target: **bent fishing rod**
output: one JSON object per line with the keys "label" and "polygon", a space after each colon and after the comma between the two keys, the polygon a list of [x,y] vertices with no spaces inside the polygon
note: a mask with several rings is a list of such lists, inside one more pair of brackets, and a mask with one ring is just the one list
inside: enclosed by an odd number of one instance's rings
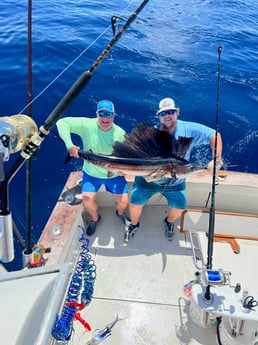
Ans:
{"label": "bent fishing rod", "polygon": [[[23,163],[32,157],[36,153],[45,137],[56,123],[79,95],[89,82],[93,74],[121,37],[130,26],[149,1],[150,0],[144,0],[136,10],[132,13],[123,26],[118,32],[110,41],[106,47],[94,62],[88,70],[84,71],[70,88],[61,100],[49,115],[42,126],[38,129],[40,130],[32,136],[27,144],[23,148],[20,156],[6,174],[4,178],[0,180],[0,215],[6,215],[10,214],[8,189],[10,181],[21,167]],[[123,19],[117,16],[113,16],[111,20],[113,32],[114,34],[115,20],[118,19]]]}
{"label": "bent fishing rod", "polygon": [[[212,269],[213,249],[214,228],[215,226],[215,204],[216,182],[216,173],[217,145],[218,137],[219,119],[220,97],[220,93],[221,71],[221,57],[222,47],[218,47],[218,73],[217,90],[216,113],[216,118],[215,137],[215,141],[213,157],[213,168],[212,183],[211,200],[211,204],[209,216],[209,222],[208,239],[207,262],[207,269]],[[210,285],[208,284],[206,288],[205,296],[206,300],[210,300]]]}

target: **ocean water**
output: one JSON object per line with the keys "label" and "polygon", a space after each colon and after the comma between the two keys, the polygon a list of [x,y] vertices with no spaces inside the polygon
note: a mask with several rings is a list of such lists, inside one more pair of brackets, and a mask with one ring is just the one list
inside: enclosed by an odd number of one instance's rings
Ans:
{"label": "ocean water", "polygon": [[[257,5],[255,0],[150,0],[142,11],[95,71],[89,83],[63,116],[95,116],[96,103],[101,99],[109,99],[114,102],[117,114],[116,122],[129,132],[138,122],[156,123],[155,115],[160,99],[172,96],[180,108],[180,119],[203,123],[215,128],[217,114],[224,145],[223,156],[227,168],[234,170],[258,173],[258,94]],[[32,40],[33,44],[32,60],[33,68],[33,98],[32,109],[34,121],[40,126],[80,75],[91,67],[113,37],[110,21],[112,15],[122,17],[118,22],[118,30],[140,4],[141,0],[38,0],[33,2]],[[22,112],[26,115],[27,92],[27,1],[6,0],[1,4],[0,19],[0,77],[0,116],[9,116]],[[42,143],[36,157],[32,157],[32,177],[33,189],[32,204],[33,242],[36,243],[68,176],[71,171],[80,170],[82,164],[80,160],[72,159],[68,164],[64,164],[66,154],[65,145],[57,138],[55,126]],[[10,184],[10,206],[14,220],[21,233],[25,236],[26,223],[25,212],[25,164],[15,175]],[[217,105],[218,73],[218,47],[222,47],[219,102]],[[6,265],[11,269],[21,267],[20,246],[16,243],[16,257],[13,263]],[[206,164],[208,157],[202,152],[197,152],[195,158],[198,164]],[[3,165],[6,171],[13,165],[20,153],[10,155],[10,160]]]}

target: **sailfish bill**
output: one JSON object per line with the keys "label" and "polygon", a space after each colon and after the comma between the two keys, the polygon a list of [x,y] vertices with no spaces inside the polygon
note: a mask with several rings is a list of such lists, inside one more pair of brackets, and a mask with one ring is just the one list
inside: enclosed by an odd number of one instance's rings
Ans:
{"label": "sailfish bill", "polygon": [[192,142],[192,138],[180,137],[177,139],[164,131],[161,131],[144,123],[140,123],[130,134],[125,134],[125,142],[115,142],[113,146],[113,150],[111,155],[96,154],[91,151],[85,151],[79,150],[79,156],[89,162],[105,169],[114,174],[122,174],[135,176],[152,177],[153,180],[173,176],[182,177],[206,169],[206,167],[200,166],[194,166],[184,159],[184,157]]}

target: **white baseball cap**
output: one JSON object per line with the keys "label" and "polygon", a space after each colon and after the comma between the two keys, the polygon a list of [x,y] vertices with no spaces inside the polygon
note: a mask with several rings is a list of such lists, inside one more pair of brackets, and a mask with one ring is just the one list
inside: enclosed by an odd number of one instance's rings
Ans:
{"label": "white baseball cap", "polygon": [[159,111],[158,109],[157,113],[161,113],[160,112],[174,109],[178,109],[177,108],[173,99],[171,98],[165,98],[161,100],[159,104]]}

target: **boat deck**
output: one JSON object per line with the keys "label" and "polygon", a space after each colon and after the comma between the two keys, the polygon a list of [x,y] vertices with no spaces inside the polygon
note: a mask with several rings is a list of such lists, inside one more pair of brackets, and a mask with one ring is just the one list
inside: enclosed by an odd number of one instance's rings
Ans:
{"label": "boat deck", "polygon": [[[115,216],[113,207],[104,207],[100,209],[102,220],[97,229],[96,233],[91,239],[91,251],[97,267],[97,277],[94,292],[94,297],[89,305],[81,314],[94,329],[102,329],[115,318],[117,313],[123,320],[117,323],[112,332],[112,336],[105,340],[106,344],[146,345],[155,344],[216,344],[216,333],[215,326],[207,329],[201,329],[193,323],[188,314],[189,299],[184,295],[183,285],[194,279],[195,270],[188,236],[177,231],[173,241],[169,242],[165,239],[162,221],[165,217],[167,208],[163,206],[145,206],[140,229],[129,244],[124,244],[123,239],[124,230],[120,220]],[[252,272],[255,272],[256,261],[258,249],[258,241],[251,241],[239,240],[241,250],[239,254],[234,253],[228,243],[214,243],[214,267],[232,271],[232,284],[246,282],[244,288],[257,290]],[[84,331],[81,324],[75,322],[75,344],[86,344],[91,338],[92,334]]]}
{"label": "boat deck", "polygon": [[[130,243],[125,245],[123,240],[124,232],[123,223],[114,215],[114,208],[109,207],[101,208],[102,221],[98,226],[96,234],[91,240],[91,249],[97,268],[97,277],[94,292],[94,297],[90,304],[81,314],[90,324],[93,329],[102,329],[115,318],[117,313],[123,320],[117,323],[112,332],[112,336],[105,340],[105,344],[125,344],[129,345],[144,344],[207,344],[208,338],[211,345],[216,344],[214,333],[209,330],[205,330],[200,333],[198,327],[192,323],[187,314],[187,306],[189,301],[184,294],[183,289],[184,284],[194,279],[194,269],[191,249],[185,239],[185,235],[177,231],[173,241],[169,242],[165,239],[162,221],[165,217],[167,208],[163,206],[147,206],[144,210],[140,229]],[[75,323],[75,344],[86,344],[93,334],[82,331],[82,325]]]}
{"label": "boat deck", "polygon": [[[124,227],[121,221],[115,214],[114,202],[110,194],[103,191],[98,194],[98,201],[101,206],[99,210],[102,217],[96,232],[90,239],[90,251],[96,264],[97,272],[93,297],[91,303],[81,311],[81,315],[91,326],[92,332],[87,332],[79,321],[74,322],[74,345],[85,344],[91,339],[95,329],[103,329],[115,319],[117,314],[123,319],[117,323],[112,330],[112,335],[105,340],[105,344],[145,345],[158,344],[167,345],[192,344],[213,345],[217,344],[216,337],[216,325],[206,328],[202,328],[193,323],[189,315],[189,300],[184,291],[184,285],[194,279],[197,269],[194,264],[193,255],[189,235],[180,231],[180,222],[177,223],[177,229],[173,242],[168,242],[164,236],[163,221],[166,216],[167,207],[163,199],[159,200],[159,196],[145,207],[141,218],[140,229],[128,244],[124,244]],[[81,216],[82,208],[80,204],[71,205],[59,201],[40,241],[45,245],[54,248],[49,257],[48,264],[70,260],[74,260],[78,254],[78,241],[81,231],[77,225],[83,225]],[[258,241],[236,238],[240,250],[239,254],[235,254],[230,245],[223,242],[214,242],[213,267],[217,269],[221,268],[231,272],[231,284],[232,290],[237,283],[241,283],[242,289],[246,289],[258,300],[257,280],[253,274],[258,257]],[[251,191],[250,207],[245,203],[246,209],[255,211],[253,200],[257,199],[257,177],[254,178],[253,184],[241,174],[240,180],[245,182],[238,188],[236,178],[230,185],[230,178],[224,192],[223,185],[218,188],[218,198],[223,203],[225,199],[232,200],[234,208],[242,202],[235,198],[236,193],[246,195]],[[198,188],[198,181],[188,188],[190,206],[192,207],[198,193],[198,209],[202,205],[208,205],[210,181],[204,184]],[[77,183],[80,176],[77,172],[65,186],[66,191]],[[61,230],[61,236],[52,236],[51,229],[57,225]],[[253,229],[252,235],[258,237],[258,230]],[[230,222],[230,216],[226,216],[225,223]],[[228,203],[226,211],[233,211]],[[198,258],[200,266],[203,263]]]}

